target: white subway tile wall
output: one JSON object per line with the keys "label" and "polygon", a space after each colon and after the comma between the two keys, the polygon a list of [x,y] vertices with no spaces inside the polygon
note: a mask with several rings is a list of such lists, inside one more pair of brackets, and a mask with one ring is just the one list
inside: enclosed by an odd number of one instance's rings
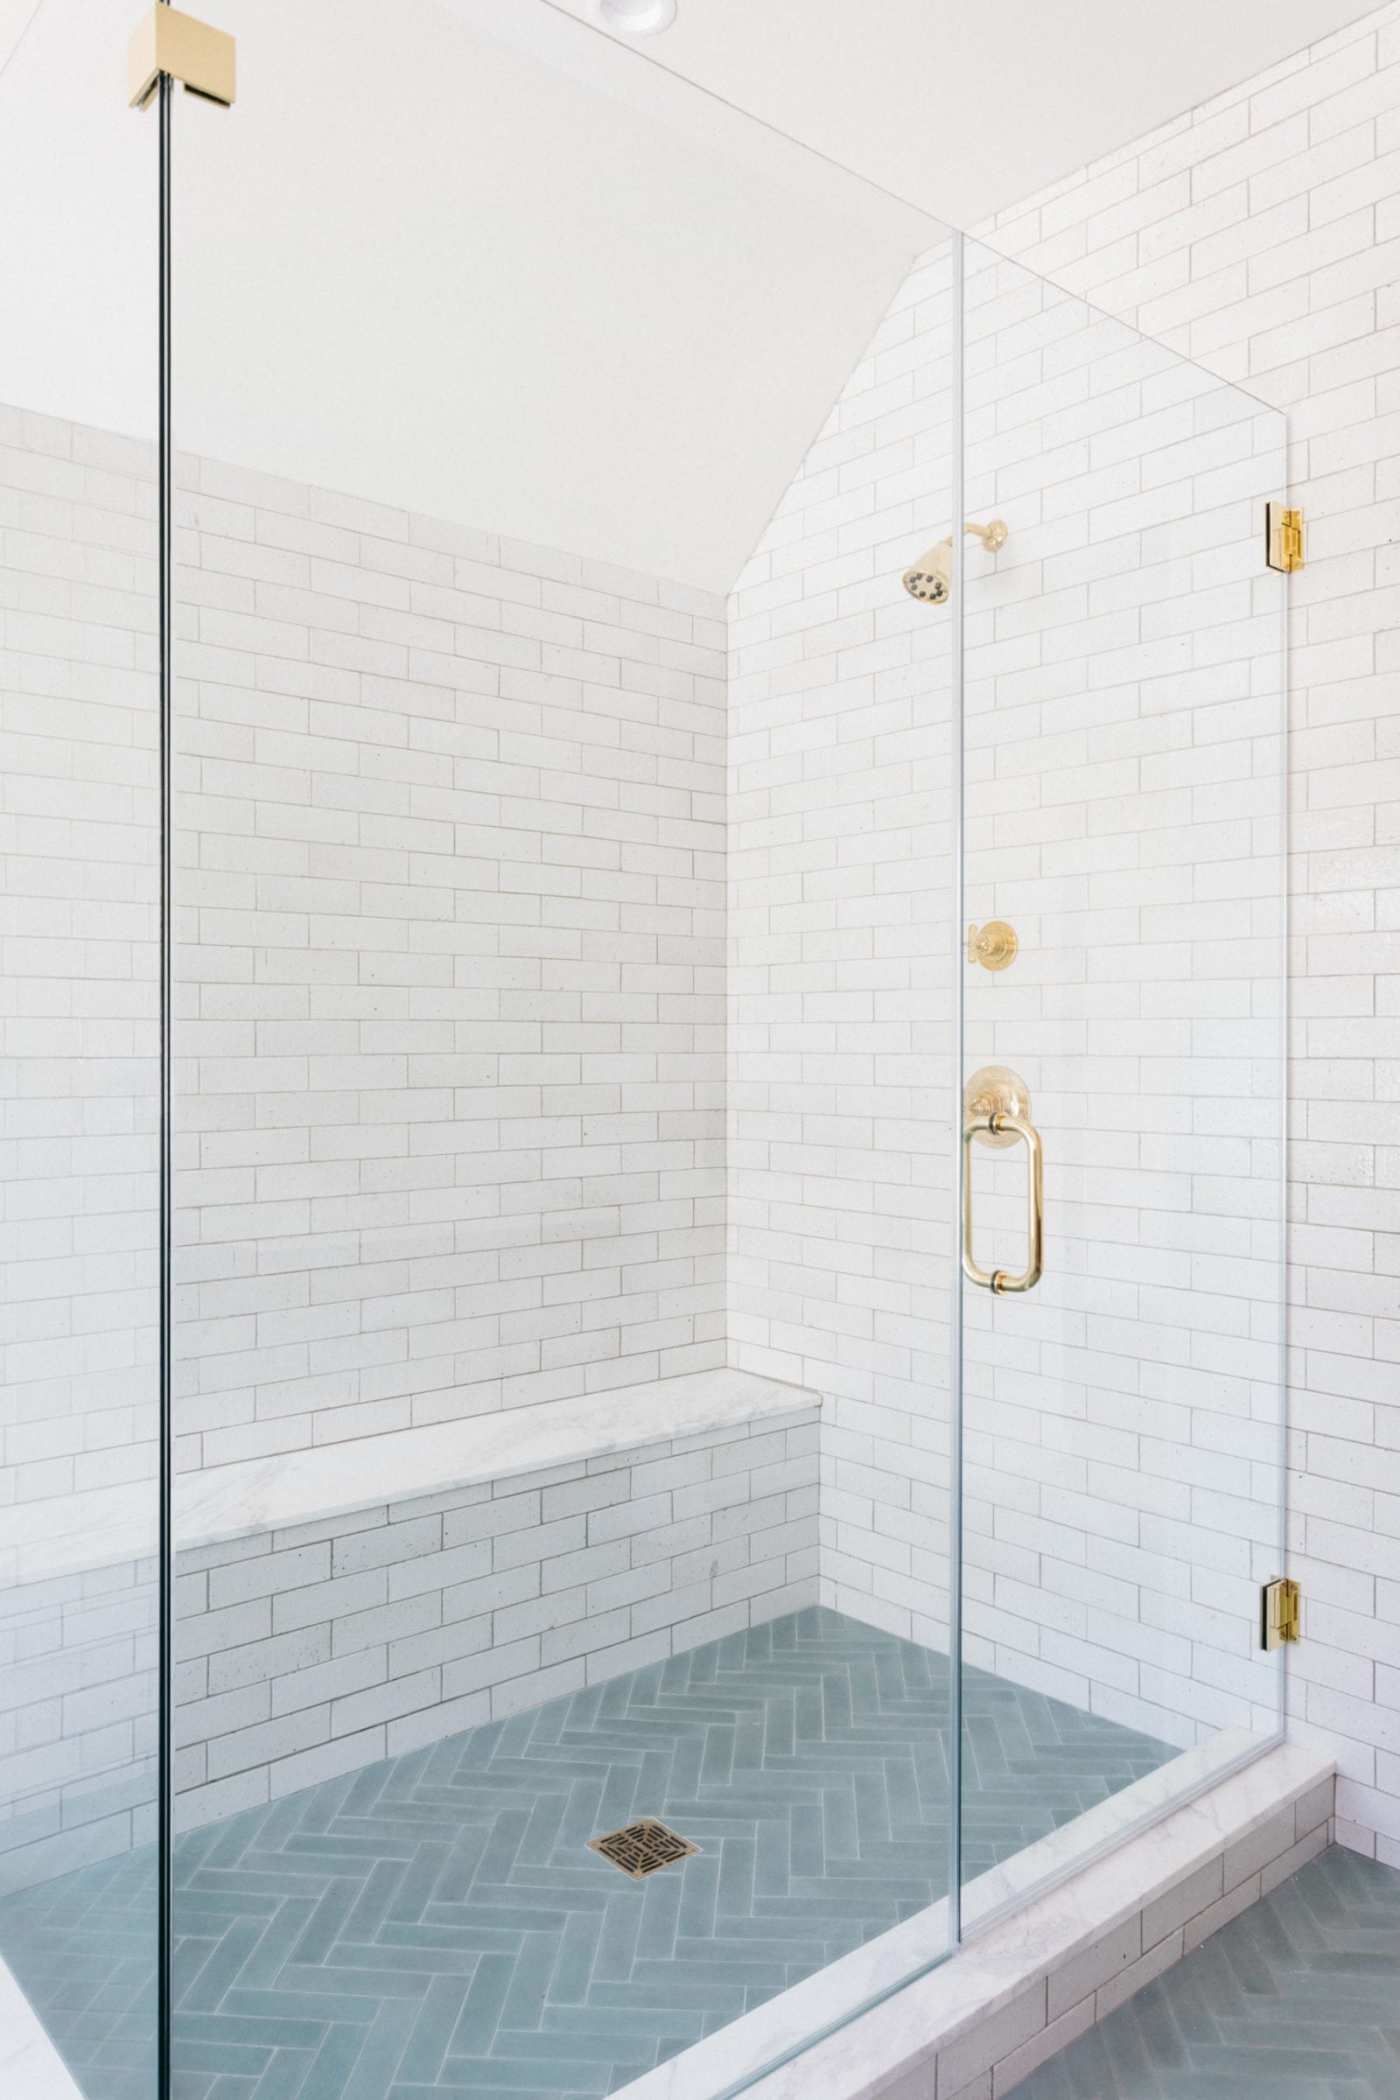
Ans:
{"label": "white subway tile wall", "polygon": [[[701,592],[302,487],[186,461],[178,497],[178,1463],[191,1468],[588,1392],[723,1362],[723,603]],[[152,478],[147,449],[8,409],[0,412],[0,583],[6,836],[6,1277],[4,1499],[25,1501],[153,1473],[155,884]]]}
{"label": "white subway tile wall", "polygon": [[[153,489],[147,448],[99,433],[0,407],[0,846],[5,858],[0,924],[0,995],[4,1064],[0,1259],[4,1272],[0,1508],[154,1474],[157,1065],[157,851]],[[0,1587],[13,1577],[13,1560],[0,1549]]]}
{"label": "white subway tile wall", "polygon": [[[1002,517],[1010,537],[995,562],[974,560],[966,583],[967,912],[1012,921],[1022,945],[1010,972],[967,971],[967,1065],[1010,1064],[1026,1079],[1045,1146],[1047,1258],[1043,1283],[1023,1300],[966,1294],[966,1641],[969,1659],[1187,1747],[1226,1729],[1266,1737],[1280,1719],[1279,1660],[1259,1652],[1259,1589],[1282,1565],[1283,1354],[1284,579],[1263,563],[1263,507],[1287,482],[1284,417],[979,245],[967,244],[966,500],[972,517]],[[1013,1271],[1024,1262],[1025,1158],[973,1147],[972,1168],[986,1247]]]}
{"label": "white subway tile wall", "polygon": [[1293,1562],[1305,1592],[1305,1640],[1289,1657],[1292,1726],[1337,1751],[1339,1833],[1344,1841],[1400,1865],[1400,1084],[1400,557],[1400,7],[1392,4],[999,217],[985,239],[1289,413],[1291,491],[1308,516],[1308,566],[1291,581],[1292,1114],[1289,1506]]}
{"label": "white subway tile wall", "polygon": [[[608,1389],[723,1364],[724,604],[704,592],[191,459],[179,471],[177,752],[177,1463],[195,1470]],[[79,427],[0,409],[0,766],[3,770],[4,1272],[0,1505],[37,1504],[125,1481],[149,1481],[155,1546],[157,978],[153,460],[149,448]],[[154,1700],[150,1570],[127,1564],[18,1588],[15,1552],[0,1545],[0,1799],[9,1844],[53,1872],[129,1842],[151,1797]],[[744,1523],[768,1524],[766,1490],[711,1553],[715,1609],[788,1582],[749,1565]],[[618,1604],[579,1648],[613,1644]]]}
{"label": "white subway tile wall", "polygon": [[181,1463],[207,1464],[535,1403],[723,1362],[723,603],[686,587],[205,463],[181,497],[179,1017]]}
{"label": "white subway tile wall", "polygon": [[[1022,949],[1006,974],[966,966],[967,1065],[1010,1064],[1028,1080],[1047,1155],[1047,1271],[1032,1298],[965,1297],[965,1655],[970,1662],[1188,1748],[1225,1728],[1265,1736],[1278,1725],[1278,1665],[1258,1655],[1258,1584],[1279,1570],[1281,1498],[1282,734],[1283,583],[1262,564],[1261,505],[1285,477],[1282,417],[974,244],[966,260],[966,514],[1006,521],[1011,537],[997,560],[971,547],[965,580],[968,914],[1012,920]],[[948,525],[949,259],[937,254],[912,276],[735,591],[731,664],[731,1177],[733,1217],[731,1344],[739,1362],[824,1389],[823,1575],[829,1601],[921,1639],[946,1640],[946,1384],[952,1109],[946,1042],[953,961],[945,891],[954,781],[948,755],[946,678],[952,613],[904,597],[899,571]],[[981,1259],[1023,1266],[1026,1162],[972,1152]]]}
{"label": "white subway tile wall", "polygon": [[729,891],[729,1337],[734,1364],[807,1384],[823,1392],[822,1601],[852,1615],[947,1649],[950,1492],[948,1330],[952,1094],[951,623],[902,591],[899,574],[943,530],[951,499],[949,259],[945,250],[910,274],[730,598]]}

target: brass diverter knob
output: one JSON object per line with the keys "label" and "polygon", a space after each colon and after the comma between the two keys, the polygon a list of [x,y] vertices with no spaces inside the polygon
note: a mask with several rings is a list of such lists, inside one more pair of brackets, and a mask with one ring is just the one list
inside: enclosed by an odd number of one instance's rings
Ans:
{"label": "brass diverter knob", "polygon": [[967,953],[969,963],[979,963],[989,971],[998,972],[1008,968],[1018,952],[1018,938],[1013,928],[1004,921],[992,920],[979,927],[975,923],[968,928]]}

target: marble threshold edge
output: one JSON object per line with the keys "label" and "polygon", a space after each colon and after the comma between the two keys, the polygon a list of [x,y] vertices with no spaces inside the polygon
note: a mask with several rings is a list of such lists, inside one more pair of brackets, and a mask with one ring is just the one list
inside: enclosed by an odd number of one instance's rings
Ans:
{"label": "marble threshold edge", "polygon": [[0,2090],[14,2100],[82,2100],[81,2094],[63,2060],[6,1963],[0,1957]]}

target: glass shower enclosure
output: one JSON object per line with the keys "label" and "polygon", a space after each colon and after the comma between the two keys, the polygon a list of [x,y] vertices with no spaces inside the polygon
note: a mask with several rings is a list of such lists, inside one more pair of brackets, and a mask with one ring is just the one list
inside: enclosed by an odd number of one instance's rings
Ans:
{"label": "glass shower enclosure", "polygon": [[1283,1666],[1259,1640],[1260,1585],[1283,1571],[1284,582],[1263,560],[1263,505],[1287,492],[1284,417],[1092,306],[726,105],[560,8],[441,4],[220,8],[239,50],[231,109],[168,80],[154,108],[125,106],[125,24],[94,0],[45,0],[0,77],[0,175],[49,178],[0,228],[0,787],[4,800],[4,1384],[0,1484],[0,2062],[25,2100],[404,2100],[431,2091],[530,2100],[722,2100],[946,1957],[981,1927],[1279,1739]]}
{"label": "glass shower enclosure", "polygon": [[[1111,1843],[1127,1818],[1217,1778],[1280,1728],[1281,1654],[1260,1648],[1260,1590],[1284,1568],[1285,577],[1264,560],[1266,505],[1287,486],[1284,416],[976,242],[966,241],[963,451],[967,513],[1004,520],[1007,540],[993,560],[969,544],[962,665],[964,1272],[961,1323],[964,1728],[970,1770],[979,1705],[994,1758],[1008,1682],[1075,1713],[1060,1770],[1049,1767],[1057,1840],[1030,1848],[1004,1886],[991,1874],[972,1902],[979,1916],[1023,1887],[1028,1869]],[[1132,1780],[1115,1803],[1079,1793],[1085,1715],[1106,1726]],[[964,1791],[965,1872],[992,1869],[995,1846],[979,1844]]]}

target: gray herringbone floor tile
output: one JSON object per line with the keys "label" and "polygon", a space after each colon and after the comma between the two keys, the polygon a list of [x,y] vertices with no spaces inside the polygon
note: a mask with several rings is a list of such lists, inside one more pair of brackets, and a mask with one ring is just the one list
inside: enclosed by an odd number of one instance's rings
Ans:
{"label": "gray herringbone floor tile", "polygon": [[1014,2100],[1395,2100],[1400,2093],[1400,1873],[1334,1847],[1016,2088]]}
{"label": "gray herringbone floor tile", "polygon": [[[947,1867],[947,1659],[824,1610],[810,1610],[322,1785],[182,1838],[177,1845],[176,2100],[596,2100],[945,1894]],[[0,1912],[0,1948],[91,2100],[149,2100],[152,1868],[149,1853],[99,1865],[9,1900]],[[980,1873],[1167,1760],[1168,1747],[973,1670],[966,1679],[966,1871]],[[698,1855],[636,1883],[587,1848],[588,1839],[643,1815],[656,1815],[701,1847]]]}

